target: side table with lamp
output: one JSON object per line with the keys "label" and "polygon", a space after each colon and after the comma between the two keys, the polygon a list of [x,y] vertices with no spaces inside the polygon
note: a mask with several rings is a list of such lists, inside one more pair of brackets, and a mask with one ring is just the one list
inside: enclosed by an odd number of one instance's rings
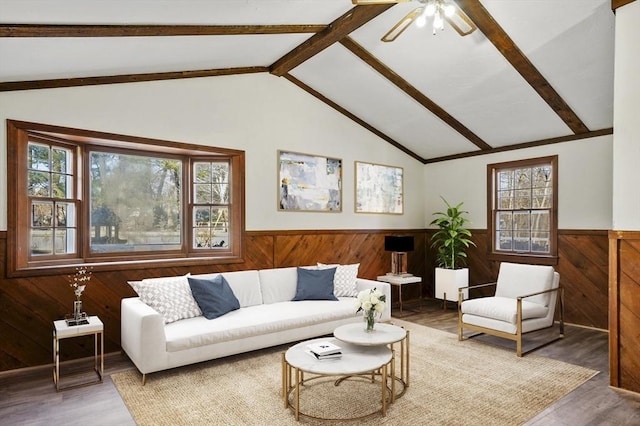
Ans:
{"label": "side table with lamp", "polygon": [[398,294],[400,313],[402,316],[403,310],[402,287],[408,284],[419,284],[420,288],[420,299],[422,296],[422,278],[413,275],[407,272],[407,252],[414,250],[414,236],[385,236],[385,251],[391,251],[391,272],[377,277],[378,281],[386,282],[394,286],[398,287]]}

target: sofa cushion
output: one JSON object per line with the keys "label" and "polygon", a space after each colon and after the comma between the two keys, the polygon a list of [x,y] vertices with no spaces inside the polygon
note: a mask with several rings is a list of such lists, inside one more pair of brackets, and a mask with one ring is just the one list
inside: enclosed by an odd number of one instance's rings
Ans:
{"label": "sofa cushion", "polygon": [[325,269],[333,267],[337,267],[334,278],[334,293],[336,297],[356,297],[358,294],[356,282],[359,267],[359,263],[350,265],[328,264],[318,263],[318,267],[321,269]]}
{"label": "sofa cushion", "polygon": [[280,302],[291,301],[296,294],[297,282],[297,267],[288,267],[286,268],[279,268],[260,270],[258,272],[261,291],[264,304],[268,304]]}
{"label": "sofa cushion", "polygon": [[333,268],[313,270],[304,268],[297,268],[297,282],[296,293],[292,301],[315,300],[338,300],[334,294],[334,278],[336,267]]}
{"label": "sofa cushion", "polygon": [[[462,313],[474,315],[482,317],[495,319],[513,324],[516,324],[517,308],[517,303],[516,299],[501,297],[483,297],[464,301],[461,306]],[[548,308],[543,305],[522,300],[522,319],[541,318],[546,316],[548,312]]]}
{"label": "sofa cushion", "polygon": [[[238,300],[241,307],[244,307],[262,304],[262,296],[259,277],[257,270],[247,270],[243,271],[224,272],[220,275],[224,276],[235,296]],[[201,279],[212,279],[219,275],[219,273],[213,273],[209,274],[205,274],[191,275],[191,277]]]}
{"label": "sofa cushion", "polygon": [[211,320],[240,308],[240,304],[238,300],[235,296],[226,279],[222,275],[218,275],[211,279],[201,279],[188,277],[189,286],[196,301],[205,318]]}
{"label": "sofa cushion", "polygon": [[355,315],[353,298],[342,298],[337,301],[317,301],[283,302],[253,306],[236,310],[213,320],[207,320],[202,316],[175,322],[165,326],[166,346],[168,352],[173,352],[255,336],[263,336],[265,347],[284,343],[280,341],[270,341],[271,335],[285,330],[315,326],[313,325],[352,318],[356,321],[361,321],[360,316]]}
{"label": "sofa cushion", "polygon": [[138,287],[137,291],[142,301],[153,308],[161,314],[166,324],[183,319],[191,318],[202,315],[197,303],[194,299],[186,276],[171,277],[144,279]]}

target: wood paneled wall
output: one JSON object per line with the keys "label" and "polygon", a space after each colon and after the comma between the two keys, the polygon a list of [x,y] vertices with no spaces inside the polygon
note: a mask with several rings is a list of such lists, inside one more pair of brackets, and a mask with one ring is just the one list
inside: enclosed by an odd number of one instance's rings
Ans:
{"label": "wood paneled wall", "polygon": [[[94,272],[92,279],[83,296],[84,308],[88,313],[99,316],[105,324],[105,350],[111,353],[120,349],[120,302],[122,298],[136,295],[126,282],[143,278],[183,274],[308,265],[318,263],[361,263],[359,276],[372,279],[389,271],[391,262],[390,253],[384,251],[384,236],[393,234],[414,235],[416,250],[408,254],[408,271],[423,278],[422,297],[433,297],[433,257],[428,248],[429,230],[338,230],[312,231],[255,231],[246,233],[245,255],[243,263],[225,264],[204,264],[193,267],[119,270],[107,272]],[[6,279],[6,232],[0,232],[0,340],[0,371],[47,364],[51,363],[52,322],[71,312],[73,297],[66,275]],[[562,276],[561,281],[566,289],[566,318],[569,322],[607,329],[607,249],[608,239],[606,231],[561,231],[559,237],[559,261],[556,268]],[[473,238],[478,247],[469,251],[470,280],[472,284],[494,281],[497,276],[498,263],[486,261],[486,230],[475,230]],[[61,355],[64,359],[88,356],[92,351],[92,339],[77,338],[62,341]],[[403,292],[404,300],[417,299],[420,295],[420,286],[409,286]],[[397,290],[393,288],[392,299],[397,299]]]}
{"label": "wood paneled wall", "polygon": [[609,262],[610,266],[609,281],[610,363],[610,385],[640,393],[640,231],[611,231],[609,237]]}

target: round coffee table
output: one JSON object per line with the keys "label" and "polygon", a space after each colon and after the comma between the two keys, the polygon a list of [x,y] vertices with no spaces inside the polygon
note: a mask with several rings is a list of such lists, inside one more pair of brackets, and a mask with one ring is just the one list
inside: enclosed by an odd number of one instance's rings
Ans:
{"label": "round coffee table", "polygon": [[[400,342],[400,376],[397,375],[395,369],[395,363],[392,359],[392,366],[391,375],[394,380],[392,380],[392,391],[391,402],[394,402],[395,398],[403,395],[409,385],[409,331],[401,327],[385,323],[376,323],[374,330],[371,332],[367,332],[363,324],[353,323],[340,326],[334,330],[334,337],[343,342],[365,347],[377,347],[381,346],[385,347],[389,346],[395,358],[394,344]],[[395,384],[396,380],[402,384],[402,390],[397,395],[395,391]]]}
{"label": "round coffee table", "polygon": [[[350,377],[367,375],[371,377],[372,383],[376,372],[380,371],[382,378],[380,386],[381,390],[381,409],[359,417],[366,417],[379,411],[385,416],[386,410],[388,385],[387,380],[387,366],[393,360],[392,352],[387,346],[363,346],[340,341],[329,337],[305,341],[297,344],[288,349],[282,356],[282,391],[285,408],[293,409],[296,421],[299,419],[300,414],[322,420],[350,420],[348,419],[330,419],[315,417],[300,411],[300,391],[305,382],[322,377],[331,376],[341,376],[336,382],[337,385]],[[342,356],[336,359],[318,360],[311,354],[307,352],[307,345],[326,341],[333,343],[341,347]],[[304,372],[317,375],[308,379],[304,379]],[[294,392],[294,399],[292,403],[289,402],[289,395]]]}

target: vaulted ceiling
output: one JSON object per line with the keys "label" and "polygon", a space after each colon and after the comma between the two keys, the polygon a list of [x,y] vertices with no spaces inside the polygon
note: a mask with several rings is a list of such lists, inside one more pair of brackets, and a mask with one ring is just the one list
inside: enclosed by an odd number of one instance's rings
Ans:
{"label": "vaulted ceiling", "polygon": [[479,29],[463,38],[447,24],[434,36],[430,28],[409,27],[394,43],[384,43],[379,39],[397,22],[420,4],[416,2],[354,6],[350,0],[0,0],[0,92],[99,84],[125,84],[130,82],[250,73],[268,73],[287,80],[379,136],[423,163],[572,140],[613,133],[613,96],[614,18],[610,0],[455,0]]}

